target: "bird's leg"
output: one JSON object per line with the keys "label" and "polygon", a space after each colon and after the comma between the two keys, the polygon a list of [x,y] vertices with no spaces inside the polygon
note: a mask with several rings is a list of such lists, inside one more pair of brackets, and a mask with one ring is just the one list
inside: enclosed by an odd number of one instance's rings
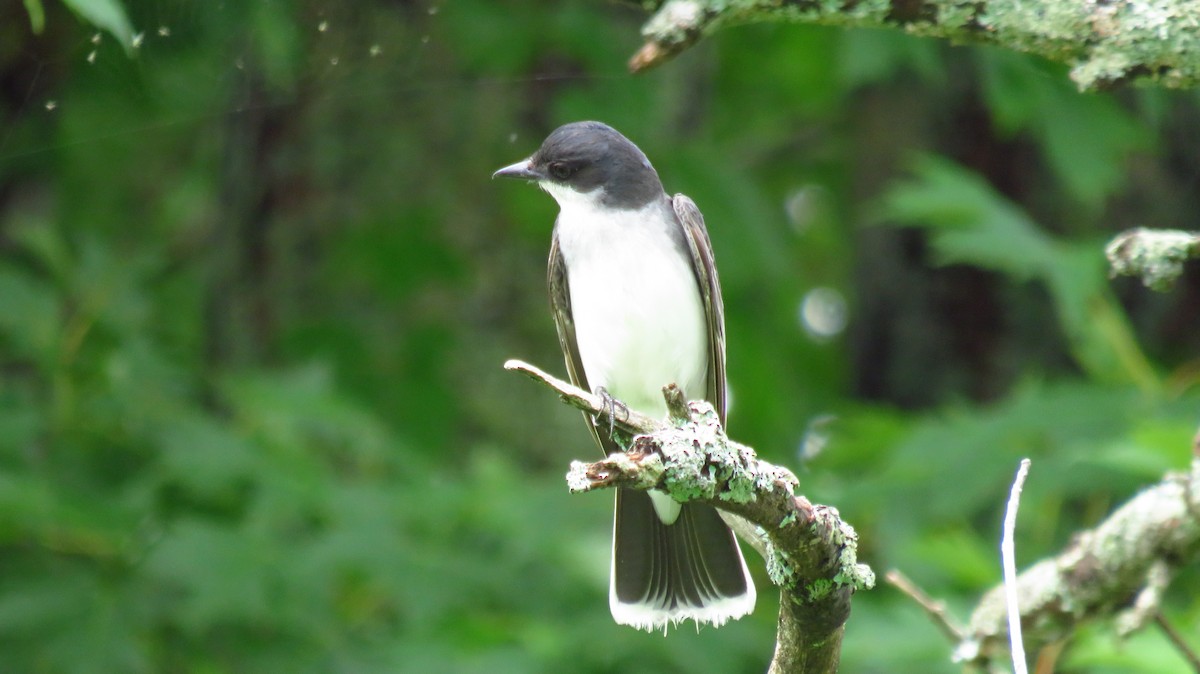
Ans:
{"label": "bird's leg", "polygon": [[595,388],[594,394],[601,398],[602,403],[601,406],[605,414],[609,419],[609,437],[618,442],[618,444],[624,446],[626,443],[621,442],[615,435],[615,427],[616,417],[619,409],[623,421],[628,419],[629,415],[629,409],[627,405],[614,397],[602,386]]}

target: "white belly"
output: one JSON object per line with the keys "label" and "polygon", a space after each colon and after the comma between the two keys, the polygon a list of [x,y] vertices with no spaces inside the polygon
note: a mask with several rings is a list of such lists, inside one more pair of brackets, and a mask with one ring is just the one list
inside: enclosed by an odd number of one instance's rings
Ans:
{"label": "white belly", "polygon": [[592,389],[603,385],[611,395],[642,412],[656,416],[666,415],[661,389],[668,383],[677,383],[688,397],[697,398],[706,396],[708,333],[701,295],[689,260],[679,254],[664,228],[647,224],[647,219],[673,216],[666,201],[639,211],[624,211],[622,217],[600,216],[593,209],[563,210],[557,232],[567,271],[573,316],[584,372]]}

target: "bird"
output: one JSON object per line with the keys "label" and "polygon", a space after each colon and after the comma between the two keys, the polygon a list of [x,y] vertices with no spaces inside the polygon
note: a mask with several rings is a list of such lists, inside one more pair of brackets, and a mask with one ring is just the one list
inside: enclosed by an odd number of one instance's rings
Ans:
{"label": "bird", "polygon": [[[687,397],[711,402],[724,425],[727,405],[723,303],[711,244],[702,214],[694,202],[684,194],[668,195],[647,156],[620,132],[599,121],[566,123],[549,134],[532,156],[494,172],[493,176],[534,182],[557,201],[560,211],[553,227],[547,273],[551,307],[570,380],[578,387],[598,393],[607,401],[664,419],[668,413],[661,388],[675,382]],[[755,587],[735,535],[713,506],[695,503],[680,504],[664,492],[617,489],[608,605],[616,623],[650,631],[663,630],[687,620],[717,626],[751,613],[755,603]],[[623,449],[612,436],[612,427],[584,414],[589,431],[606,456]]]}

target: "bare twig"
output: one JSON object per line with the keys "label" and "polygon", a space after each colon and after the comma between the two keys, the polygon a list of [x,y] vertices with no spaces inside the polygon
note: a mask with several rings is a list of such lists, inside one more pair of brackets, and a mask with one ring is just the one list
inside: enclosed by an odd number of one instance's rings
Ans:
{"label": "bare twig", "polygon": [[1022,636],[1015,556],[1015,544],[1014,539],[1017,515],[1021,493],[1030,467],[1031,461],[1027,458],[1022,460],[1011,489],[1005,515],[1001,548],[1004,573],[1004,585],[1008,619],[1009,635],[1014,670],[1014,674],[1027,674],[1028,669]]}
{"label": "bare twig", "polygon": [[955,623],[949,615],[944,602],[933,599],[922,590],[912,581],[900,571],[894,569],[888,571],[885,576],[885,580],[917,603],[927,614],[952,643],[957,643],[963,639],[964,633],[963,628]]}
{"label": "bare twig", "polygon": [[1035,665],[1035,674],[1053,674],[1058,671],[1057,662],[1069,642],[1065,640],[1048,643],[1039,649]]}
{"label": "bare twig", "polygon": [[1179,651],[1194,671],[1200,674],[1200,659],[1184,639],[1162,613],[1157,613],[1154,618],[1155,622],[1172,643]]}
{"label": "bare twig", "polygon": [[611,422],[615,427],[631,434],[648,433],[665,428],[661,422],[636,411],[622,409],[620,414],[613,414],[615,407],[605,404],[601,397],[572,385],[529,363],[516,359],[510,359],[503,364],[506,370],[518,372],[554,390],[566,404],[593,415],[606,426]]}

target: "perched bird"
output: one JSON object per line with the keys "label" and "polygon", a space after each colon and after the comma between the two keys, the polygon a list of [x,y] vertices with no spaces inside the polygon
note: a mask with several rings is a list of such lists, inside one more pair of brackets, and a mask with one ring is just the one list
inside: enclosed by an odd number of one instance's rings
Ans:
{"label": "perched bird", "polygon": [[[531,157],[496,171],[494,176],[534,181],[558,202],[560,211],[553,230],[548,267],[551,305],[570,378],[577,386],[600,393],[648,415],[667,416],[661,387],[675,382],[689,399],[702,398],[712,403],[725,423],[726,389],[723,305],[710,242],[701,213],[688,196],[667,196],[656,172],[641,150],[616,130],[600,122],[576,122],[555,129]],[[755,603],[755,590],[736,538],[715,509],[707,505],[678,503],[664,493],[617,490],[610,586],[610,608],[615,622],[653,631],[688,619],[717,626],[750,613]],[[604,426],[585,414],[589,430],[606,455],[622,450]]]}

